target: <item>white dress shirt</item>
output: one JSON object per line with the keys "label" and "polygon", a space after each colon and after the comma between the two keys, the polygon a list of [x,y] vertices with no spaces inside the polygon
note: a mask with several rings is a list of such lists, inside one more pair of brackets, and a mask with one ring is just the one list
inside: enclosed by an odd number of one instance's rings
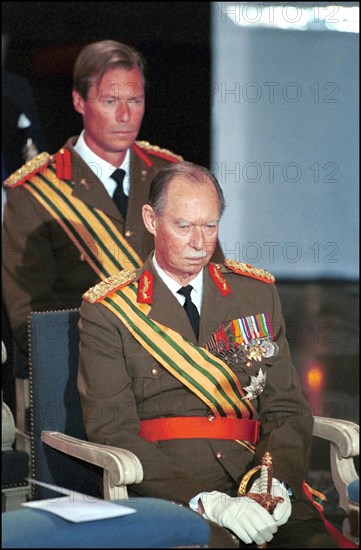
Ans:
{"label": "white dress shirt", "polygon": [[97,176],[103,184],[108,193],[112,197],[117,185],[115,181],[111,176],[115,169],[120,168],[124,170],[125,174],[123,182],[123,188],[125,195],[129,196],[130,182],[129,166],[130,164],[130,150],[128,149],[123,163],[119,166],[115,167],[100,157],[92,151],[86,143],[84,137],[84,129],[80,135],[74,147],[75,150],[89,167]]}
{"label": "white dress shirt", "polygon": [[[173,279],[167,274],[164,271],[159,265],[156,260],[155,254],[154,253],[152,260],[155,268],[158,274],[169,289],[174,295],[181,305],[183,306],[185,302],[185,297],[182,295],[177,293],[181,286],[179,282],[178,282]],[[201,307],[203,292],[203,270],[202,270],[190,283],[193,288],[191,292],[191,299],[201,314]]]}

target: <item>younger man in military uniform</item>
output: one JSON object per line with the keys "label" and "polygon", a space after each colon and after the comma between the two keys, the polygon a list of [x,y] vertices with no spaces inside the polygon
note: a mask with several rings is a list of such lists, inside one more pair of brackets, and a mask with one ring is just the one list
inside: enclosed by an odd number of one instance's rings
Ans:
{"label": "younger man in military uniform", "polygon": [[82,115],[84,128],[80,136],[70,138],[61,150],[53,156],[43,152],[17,171],[6,180],[7,198],[3,227],[3,295],[14,336],[23,351],[27,351],[27,317],[30,311],[80,307],[82,293],[101,279],[124,268],[139,267],[153,247],[153,240],[144,227],[141,212],[142,204],[147,200],[151,179],[161,167],[179,161],[182,157],[145,142],[136,141],[142,122],[145,106],[145,94],[144,61],[141,54],[127,45],[107,40],[88,45],[81,51],[74,66],[73,85],[73,102],[75,110]]}

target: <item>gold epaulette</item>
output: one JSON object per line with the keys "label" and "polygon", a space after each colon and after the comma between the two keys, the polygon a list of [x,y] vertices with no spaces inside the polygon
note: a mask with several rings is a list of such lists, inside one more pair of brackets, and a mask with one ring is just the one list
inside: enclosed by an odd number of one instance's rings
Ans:
{"label": "gold epaulette", "polygon": [[140,148],[145,149],[151,154],[164,158],[167,160],[172,159],[180,161],[184,160],[182,156],[176,154],[169,150],[164,148],[160,148],[159,146],[150,144],[149,142],[145,141],[136,141],[136,143]]}
{"label": "gold epaulette", "polygon": [[225,259],[225,266],[237,273],[243,275],[260,280],[266,283],[271,284],[275,283],[275,277],[270,273],[265,270],[260,268],[256,268],[248,263],[244,263],[236,261],[232,259]]}
{"label": "gold epaulette", "polygon": [[4,187],[11,187],[19,185],[25,181],[30,177],[36,173],[40,171],[41,168],[48,164],[52,157],[49,153],[43,152],[37,155],[8,177],[4,182]]}
{"label": "gold epaulette", "polygon": [[109,277],[105,279],[87,291],[83,295],[83,299],[88,302],[93,303],[101,301],[106,297],[113,292],[122,288],[127,285],[131,282],[137,277],[136,272],[127,270],[123,270],[114,275]]}

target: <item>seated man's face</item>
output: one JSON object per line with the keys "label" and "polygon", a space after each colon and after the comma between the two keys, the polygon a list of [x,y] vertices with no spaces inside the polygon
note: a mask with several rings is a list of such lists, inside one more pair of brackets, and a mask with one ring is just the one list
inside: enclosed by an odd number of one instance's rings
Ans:
{"label": "seated man's face", "polygon": [[208,179],[200,183],[195,183],[182,174],[172,180],[166,192],[165,202],[162,214],[158,216],[153,212],[153,224],[150,230],[154,235],[156,259],[162,269],[173,278],[177,280],[183,285],[191,281],[210,260],[216,247],[220,215],[220,206],[217,192],[212,182]]}

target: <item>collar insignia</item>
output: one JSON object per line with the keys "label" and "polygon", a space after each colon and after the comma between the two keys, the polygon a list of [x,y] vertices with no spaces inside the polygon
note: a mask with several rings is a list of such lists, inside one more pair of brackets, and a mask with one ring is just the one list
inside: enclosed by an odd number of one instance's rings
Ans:
{"label": "collar insignia", "polygon": [[61,148],[56,155],[56,172],[57,178],[65,180],[72,180],[72,174],[71,155],[69,150],[65,148]]}
{"label": "collar insignia", "polygon": [[219,265],[211,263],[209,263],[209,271],[212,278],[220,292],[222,296],[225,296],[232,292],[232,290],[225,279],[221,274]]}
{"label": "collar insignia", "polygon": [[137,301],[140,303],[152,304],[153,292],[153,275],[148,271],[144,271],[139,280],[138,287],[138,294]]}

